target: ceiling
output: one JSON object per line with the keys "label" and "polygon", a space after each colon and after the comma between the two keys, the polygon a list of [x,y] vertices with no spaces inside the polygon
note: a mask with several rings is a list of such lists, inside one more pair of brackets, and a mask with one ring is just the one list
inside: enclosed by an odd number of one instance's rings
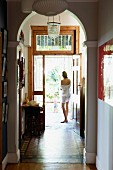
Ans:
{"label": "ceiling", "polygon": [[[55,2],[55,6],[53,8],[53,2],[50,8],[50,5],[51,1],[47,1],[49,2],[46,4],[45,4],[40,1],[39,1],[38,5],[36,0],[36,3],[35,0],[5,0],[8,2],[21,2],[21,8],[23,13],[29,13],[33,11],[33,10],[40,14],[48,16],[58,15],[56,14],[60,13],[67,8],[68,4],[67,6],[67,3],[73,3],[71,2],[75,3],[81,2],[85,3],[86,2],[96,2],[99,0],[65,0],[68,2],[66,3],[64,2],[63,4],[62,1],[58,3],[56,2],[58,1],[53,1]],[[45,0],[44,2],[46,2]],[[38,12],[37,10],[38,8]],[[56,11],[57,9],[57,13]]]}
{"label": "ceiling", "polygon": [[[65,0],[68,2],[97,2],[99,0]],[[23,1],[21,0],[6,0],[7,2],[11,1],[15,2],[19,1]],[[31,0],[26,0],[29,1]]]}
{"label": "ceiling", "polygon": [[67,2],[97,2],[99,0],[67,0]]}

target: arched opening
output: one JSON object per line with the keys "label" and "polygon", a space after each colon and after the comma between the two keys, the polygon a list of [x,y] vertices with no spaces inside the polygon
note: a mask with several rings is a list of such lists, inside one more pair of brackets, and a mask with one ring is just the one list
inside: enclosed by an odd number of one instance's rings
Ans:
{"label": "arched opening", "polygon": [[[25,97],[25,93],[28,93],[28,82],[29,76],[27,67],[28,65],[28,60],[26,59],[26,55],[27,57],[29,53],[29,46],[31,46],[31,30],[30,26],[34,25],[38,25],[39,26],[43,25],[43,26],[47,24],[47,22],[48,18],[44,16],[39,15],[35,13],[33,13],[29,15],[22,24],[18,32],[17,39],[18,40],[20,41],[20,44],[19,43],[20,48],[18,48],[18,54],[21,50],[21,57],[24,58],[25,55],[25,83],[24,81],[25,85],[24,84],[22,89],[21,87],[21,99],[23,99],[19,102],[21,103],[23,102]],[[71,25],[79,26],[80,28],[80,53],[82,53],[82,75],[83,81],[86,76],[86,49],[85,49],[82,44],[86,39],[86,34],[83,28],[83,26],[79,20],[70,12],[69,11],[65,11],[60,15],[61,19],[61,24],[64,26],[73,26]],[[75,86],[74,81],[72,76],[74,68],[72,65],[72,61],[73,57],[72,55],[71,60],[70,59],[67,61],[65,56],[64,59],[62,56],[64,66],[63,69],[65,69],[65,66],[67,70],[67,62],[69,62],[71,66],[70,66],[69,70],[72,69],[69,75],[70,75],[72,82],[73,80],[73,86],[74,84]],[[47,63],[52,62],[51,66],[53,64],[55,60],[56,56],[55,55],[55,58],[51,56],[51,57],[46,56],[45,67],[46,65],[46,72],[48,67]],[[77,104],[76,106],[75,104],[74,109],[72,105],[71,108],[71,113],[73,113],[75,110],[78,114],[80,111]],[[19,39],[20,34],[21,30],[22,30],[24,34],[24,45],[22,43]],[[74,114],[71,114],[71,119],[77,119],[77,115],[76,114],[74,118],[73,115]],[[74,126],[74,130],[76,134],[77,130]],[[49,57],[54,60],[53,62],[51,61],[50,60]],[[24,129],[21,129],[21,130],[23,134]],[[67,17],[69,22],[67,25]],[[53,67],[51,67],[51,70],[55,68]],[[19,60],[19,55],[17,55]],[[74,61],[75,63],[75,59],[74,57]],[[67,124],[66,127],[64,128],[67,128]],[[73,56],[76,57],[76,56],[77,55]],[[57,68],[59,67],[57,66],[56,66]],[[56,59],[59,60],[58,58]],[[60,68],[61,69],[62,71],[62,68]],[[46,76],[45,79],[47,78]],[[46,84],[47,86],[47,81]],[[71,105],[73,104],[72,102]],[[83,149],[82,152],[83,154]],[[43,16],[43,20],[42,18]],[[65,60],[66,62],[65,64]],[[80,85],[79,83],[78,85]],[[47,108],[46,110],[48,110]],[[67,57],[68,59],[68,56]],[[74,98],[74,95],[73,96]],[[73,127],[72,128],[73,130]],[[21,137],[21,134],[20,135]]]}

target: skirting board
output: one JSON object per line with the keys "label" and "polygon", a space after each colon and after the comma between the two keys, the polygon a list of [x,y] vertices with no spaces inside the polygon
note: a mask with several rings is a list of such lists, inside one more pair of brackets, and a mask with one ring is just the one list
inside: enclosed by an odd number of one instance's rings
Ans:
{"label": "skirting board", "polygon": [[8,153],[8,163],[18,163],[20,159],[20,150],[18,149],[17,153]]}
{"label": "skirting board", "polygon": [[96,158],[96,166],[98,170],[104,170],[102,167],[98,158],[98,155]]}
{"label": "skirting board", "polygon": [[5,170],[5,168],[8,162],[8,154],[7,154],[2,162],[2,170]]}
{"label": "skirting board", "polygon": [[84,150],[85,154],[85,159],[87,164],[95,164],[96,162],[96,153],[89,153],[85,151]]}
{"label": "skirting board", "polygon": [[2,162],[2,170],[5,170],[5,168],[8,162],[9,163],[18,163],[20,159],[20,150],[18,150],[17,153],[7,153],[7,154]]}

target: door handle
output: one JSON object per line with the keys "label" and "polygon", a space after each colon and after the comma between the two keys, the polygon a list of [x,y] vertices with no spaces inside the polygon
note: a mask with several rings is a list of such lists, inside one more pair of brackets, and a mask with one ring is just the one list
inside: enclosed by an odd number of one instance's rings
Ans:
{"label": "door handle", "polygon": [[79,87],[82,85],[79,85],[81,84],[77,85]]}
{"label": "door handle", "polygon": [[77,90],[80,90],[81,89],[81,85],[79,85],[81,84],[77,85]]}

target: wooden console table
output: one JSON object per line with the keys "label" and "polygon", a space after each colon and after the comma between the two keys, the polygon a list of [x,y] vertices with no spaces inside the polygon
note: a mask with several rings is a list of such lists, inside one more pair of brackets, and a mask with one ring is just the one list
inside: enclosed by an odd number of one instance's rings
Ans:
{"label": "wooden console table", "polygon": [[40,135],[40,132],[41,134],[43,130],[44,132],[45,127],[44,123],[45,119],[43,112],[43,108],[38,106],[34,106],[22,105],[22,113],[24,114],[25,118],[24,117],[25,122],[24,125],[25,129],[25,133],[23,134],[29,135],[33,135],[35,136]]}

